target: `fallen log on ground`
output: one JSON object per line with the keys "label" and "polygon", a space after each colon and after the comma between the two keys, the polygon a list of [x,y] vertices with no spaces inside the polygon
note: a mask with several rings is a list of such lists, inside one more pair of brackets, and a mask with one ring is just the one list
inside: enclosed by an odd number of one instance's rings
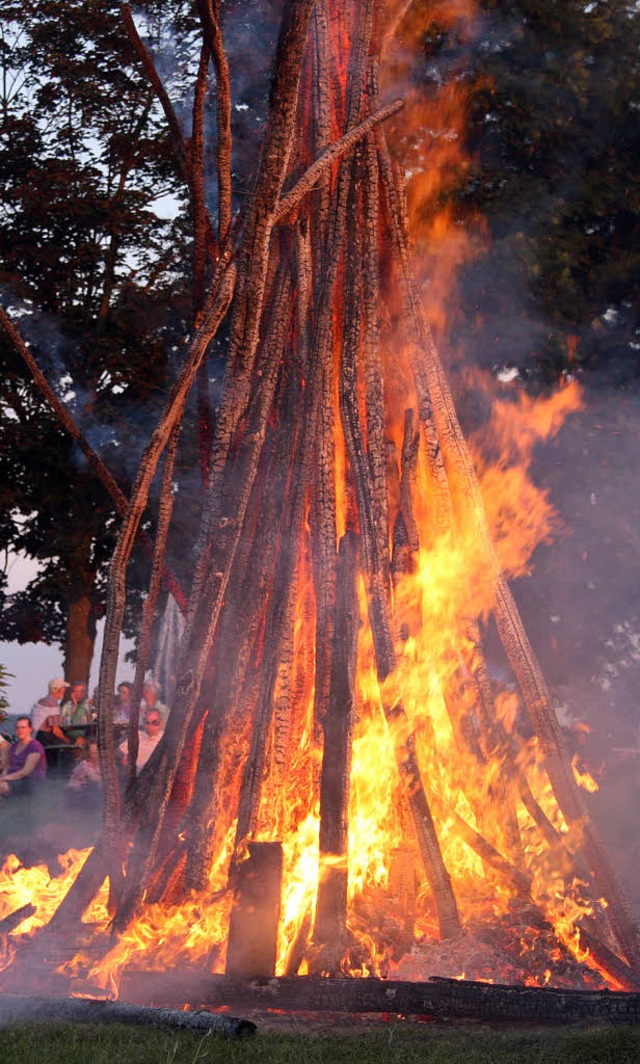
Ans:
{"label": "fallen log on ground", "polygon": [[121,988],[128,998],[146,1004],[158,1003],[178,1005],[190,1002],[216,1007],[228,1004],[235,1008],[297,1011],[372,1012],[430,1016],[439,1019],[482,1019],[489,1022],[519,1022],[561,1023],[602,1020],[612,1023],[640,1023],[640,993],[593,991],[492,984],[462,980],[433,978],[427,982],[396,981],[373,978],[325,978],[312,976],[284,977],[260,981],[184,972],[129,972],[123,974]]}
{"label": "fallen log on ground", "polygon": [[214,1013],[204,1010],[185,1011],[176,1009],[150,1007],[140,1004],[129,1004],[124,1002],[77,997],[73,998],[42,998],[8,994],[0,994],[0,1026],[8,1026],[30,1020],[84,1023],[146,1025],[198,1031],[211,1031],[229,1038],[245,1037],[254,1033],[257,1026],[248,1020],[240,1019],[221,1013]]}

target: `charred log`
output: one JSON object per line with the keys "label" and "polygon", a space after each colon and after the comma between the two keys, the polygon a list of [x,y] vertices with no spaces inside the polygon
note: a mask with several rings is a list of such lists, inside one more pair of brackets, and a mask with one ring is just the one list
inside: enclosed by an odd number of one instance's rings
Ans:
{"label": "charred log", "polygon": [[199,975],[191,977],[184,974],[131,972],[125,978],[123,988],[128,998],[150,1004],[170,1002],[176,1006],[192,998],[214,1008],[227,1003],[247,1008],[348,1012],[383,1012],[401,1015],[422,1015],[444,1020],[459,1019],[480,1019],[496,1023],[536,1022],[565,1024],[574,1022],[602,1020],[616,1024],[637,1024],[640,1020],[640,994],[631,992],[590,991],[501,985],[453,979],[433,979],[428,982],[405,982],[376,979],[336,979],[312,977],[276,978],[260,982]]}
{"label": "charred log", "polygon": [[[313,935],[314,945],[321,950],[315,961],[323,970],[338,968],[345,950],[347,913],[348,803],[355,693],[354,689],[359,615],[356,584],[359,547],[358,538],[353,532],[347,532],[341,541],[337,569],[337,589],[329,699],[322,721],[324,740],[320,790],[320,869],[316,918]],[[328,957],[330,951],[334,960]]]}

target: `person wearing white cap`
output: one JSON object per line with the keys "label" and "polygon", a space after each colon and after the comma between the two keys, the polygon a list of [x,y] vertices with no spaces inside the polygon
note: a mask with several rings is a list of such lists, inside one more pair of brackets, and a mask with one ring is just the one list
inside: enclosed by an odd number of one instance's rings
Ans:
{"label": "person wearing white cap", "polygon": [[32,723],[34,735],[39,730],[41,725],[47,717],[59,711],[60,704],[66,689],[70,686],[62,677],[55,677],[49,681],[48,688],[48,694],[36,702],[32,707],[29,713]]}

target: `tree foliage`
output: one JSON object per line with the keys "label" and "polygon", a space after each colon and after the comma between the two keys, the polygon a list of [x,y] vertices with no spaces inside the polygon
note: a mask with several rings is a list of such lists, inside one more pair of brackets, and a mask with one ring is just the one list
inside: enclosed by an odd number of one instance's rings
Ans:
{"label": "tree foliage", "polygon": [[[67,1],[62,3],[41,1],[25,9],[3,3],[3,92],[0,133],[0,285],[5,305],[20,315],[20,326],[53,386],[126,491],[138,455],[166,391],[172,350],[184,335],[190,310],[184,296],[184,237],[182,223],[163,217],[163,199],[168,196],[180,208],[181,186],[163,119],[122,32],[118,3]],[[3,345],[0,472],[3,486],[0,545],[38,561],[41,569],[25,591],[13,597],[2,614],[0,633],[5,639],[59,641],[65,643],[68,671],[87,672],[96,620],[103,607],[105,565],[112,547],[115,518],[113,504],[43,403],[15,352]]]}
{"label": "tree foliage", "polygon": [[[475,84],[466,144],[472,165],[452,195],[460,223],[478,210],[487,220],[489,233],[487,253],[465,268],[462,286],[464,348],[485,361],[517,364],[526,374],[553,375],[579,365],[610,365],[623,374],[635,373],[640,327],[638,298],[640,275],[640,181],[635,163],[640,147],[640,16],[636,5],[622,0],[589,3],[579,0],[482,0],[474,38],[466,47],[466,77]],[[430,32],[424,41],[427,69],[444,70],[456,45],[455,28],[446,33]]]}

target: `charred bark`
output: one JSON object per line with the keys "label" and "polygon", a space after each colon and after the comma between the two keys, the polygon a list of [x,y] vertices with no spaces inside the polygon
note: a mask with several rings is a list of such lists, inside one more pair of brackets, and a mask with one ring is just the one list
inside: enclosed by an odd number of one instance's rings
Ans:
{"label": "charred bark", "polygon": [[640,1020],[640,994],[634,993],[511,986],[454,979],[432,979],[427,982],[405,982],[377,979],[336,979],[313,977],[278,978],[261,983],[215,976],[190,978],[184,974],[135,972],[125,977],[123,988],[126,994],[142,1002],[179,1004],[189,1000],[189,994],[213,1007],[227,1003],[248,1008],[286,1009],[292,1011],[383,1012],[396,1014],[429,1016],[442,1019],[482,1019],[489,1022],[566,1023],[601,1020],[616,1024],[637,1024]]}
{"label": "charred bark", "polygon": [[338,555],[336,603],[328,706],[322,718],[324,742],[320,789],[320,871],[313,941],[319,951],[314,960],[314,965],[323,970],[337,969],[344,953],[347,931],[347,886],[349,789],[355,692],[354,692],[359,614],[356,583],[359,546],[356,534],[348,531],[342,538]]}

